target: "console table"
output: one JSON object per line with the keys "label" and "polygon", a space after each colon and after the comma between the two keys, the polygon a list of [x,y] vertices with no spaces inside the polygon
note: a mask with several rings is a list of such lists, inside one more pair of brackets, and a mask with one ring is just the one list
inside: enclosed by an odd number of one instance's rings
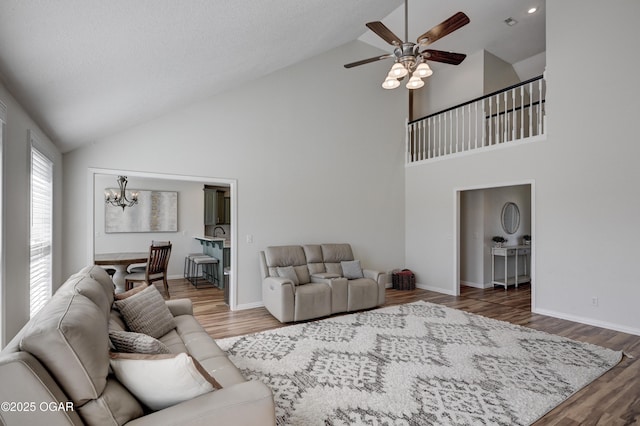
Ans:
{"label": "console table", "polygon": [[[517,288],[519,284],[525,283],[531,281],[528,271],[529,258],[531,251],[531,247],[524,245],[516,246],[493,247],[491,252],[492,256],[492,284],[497,285],[503,285],[506,290],[509,285],[513,285]],[[504,260],[504,274],[502,279],[496,277],[496,258],[501,256]],[[514,270],[513,274],[509,274],[509,260],[510,256],[514,258]],[[519,269],[520,259],[524,259],[522,271]]]}

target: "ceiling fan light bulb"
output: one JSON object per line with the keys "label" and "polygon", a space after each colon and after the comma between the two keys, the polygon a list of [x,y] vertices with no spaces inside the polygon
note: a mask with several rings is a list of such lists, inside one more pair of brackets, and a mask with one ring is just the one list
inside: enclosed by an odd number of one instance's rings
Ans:
{"label": "ceiling fan light bulb", "polygon": [[407,83],[406,85],[407,89],[412,89],[410,90],[417,89],[423,87],[425,83],[418,77],[414,75],[410,79]]}
{"label": "ceiling fan light bulb", "polygon": [[422,63],[417,66],[417,67],[413,74],[415,76],[420,77],[418,78],[423,78],[431,76],[434,73],[426,63]]}
{"label": "ceiling fan light bulb", "polygon": [[401,64],[401,63],[397,62],[392,66],[390,73],[389,74],[395,78],[401,78],[407,75],[408,73],[407,69]]}
{"label": "ceiling fan light bulb", "polygon": [[399,87],[400,83],[398,80],[392,77],[388,76],[382,84],[383,89],[394,89],[398,87]]}

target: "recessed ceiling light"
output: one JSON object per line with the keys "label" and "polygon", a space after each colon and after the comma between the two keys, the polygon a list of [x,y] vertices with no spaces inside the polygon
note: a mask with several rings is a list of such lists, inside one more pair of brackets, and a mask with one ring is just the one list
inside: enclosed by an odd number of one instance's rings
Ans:
{"label": "recessed ceiling light", "polygon": [[503,21],[508,25],[511,26],[514,26],[518,21],[511,17],[508,18]]}
{"label": "recessed ceiling light", "polygon": [[536,12],[537,10],[537,8],[535,7],[533,7],[529,9],[528,12],[530,14],[532,14]]}

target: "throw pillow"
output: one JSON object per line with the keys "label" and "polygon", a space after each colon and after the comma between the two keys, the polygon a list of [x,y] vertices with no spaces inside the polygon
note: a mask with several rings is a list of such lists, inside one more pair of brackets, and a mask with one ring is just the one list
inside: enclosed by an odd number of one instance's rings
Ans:
{"label": "throw pillow", "polygon": [[290,279],[293,283],[296,287],[300,283],[297,275],[295,270],[293,266],[289,266],[287,267],[277,267],[277,272],[279,277]]}
{"label": "throw pillow", "polygon": [[210,376],[197,360],[185,353],[166,355],[153,355],[110,353],[110,365],[116,377],[136,398],[150,409],[157,411],[223,387],[214,378]]}
{"label": "throw pillow", "polygon": [[148,354],[170,354],[171,352],[165,344],[154,338],[145,334],[124,331],[110,330],[109,333],[109,338],[117,352]]}
{"label": "throw pillow", "polygon": [[120,293],[115,294],[114,297],[115,300],[122,300],[134,295],[142,291],[149,286],[148,285],[147,283],[142,283],[141,285],[134,287],[126,292]]}
{"label": "throw pillow", "polygon": [[359,260],[355,260],[351,261],[342,261],[341,264],[343,272],[343,276],[348,279],[355,279],[364,277],[362,269]]}
{"label": "throw pillow", "polygon": [[130,331],[145,334],[155,338],[161,337],[176,327],[175,321],[162,296],[155,286],[148,286],[147,288],[125,299],[114,302],[115,306],[121,313]]}

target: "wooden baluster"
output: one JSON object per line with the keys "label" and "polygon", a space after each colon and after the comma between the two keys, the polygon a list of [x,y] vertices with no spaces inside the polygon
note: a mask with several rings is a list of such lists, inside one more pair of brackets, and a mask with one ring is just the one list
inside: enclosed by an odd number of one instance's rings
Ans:
{"label": "wooden baluster", "polygon": [[530,100],[529,107],[529,136],[532,137],[533,135],[533,87],[533,83],[529,83],[529,96]]}
{"label": "wooden baluster", "polygon": [[515,93],[516,89],[512,89],[512,119],[512,136],[511,140],[513,141],[516,140],[516,98]]}

